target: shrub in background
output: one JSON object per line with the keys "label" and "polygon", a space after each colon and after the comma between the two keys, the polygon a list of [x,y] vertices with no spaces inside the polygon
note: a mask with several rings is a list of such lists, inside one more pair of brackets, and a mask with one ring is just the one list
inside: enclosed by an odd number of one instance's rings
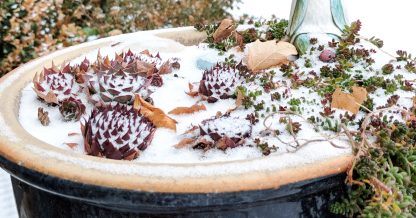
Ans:
{"label": "shrub in background", "polygon": [[52,51],[99,37],[143,30],[170,27],[193,25],[197,23],[208,23],[220,20],[230,15],[226,12],[241,0],[160,0],[156,1],[144,0],[56,0],[52,1],[38,0],[1,0],[0,5],[0,76],[10,71],[21,64]]}

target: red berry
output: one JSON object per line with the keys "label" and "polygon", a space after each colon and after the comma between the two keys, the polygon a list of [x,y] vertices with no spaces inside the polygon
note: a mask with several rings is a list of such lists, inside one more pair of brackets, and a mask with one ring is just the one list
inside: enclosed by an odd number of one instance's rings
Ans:
{"label": "red berry", "polygon": [[320,55],[319,58],[322,62],[331,63],[329,62],[334,62],[335,60],[336,55],[334,51],[330,50],[323,50]]}

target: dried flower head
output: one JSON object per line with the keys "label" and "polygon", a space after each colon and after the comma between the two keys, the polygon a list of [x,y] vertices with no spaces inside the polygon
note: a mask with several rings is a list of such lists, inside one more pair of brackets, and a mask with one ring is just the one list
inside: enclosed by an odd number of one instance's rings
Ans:
{"label": "dried flower head", "polygon": [[145,150],[152,140],[156,128],[149,120],[140,114],[141,113],[130,106],[115,103],[95,108],[81,126],[82,133],[84,138],[84,144],[86,153],[90,155],[104,157],[112,159],[120,159],[131,160],[137,158],[139,154],[139,150]]}

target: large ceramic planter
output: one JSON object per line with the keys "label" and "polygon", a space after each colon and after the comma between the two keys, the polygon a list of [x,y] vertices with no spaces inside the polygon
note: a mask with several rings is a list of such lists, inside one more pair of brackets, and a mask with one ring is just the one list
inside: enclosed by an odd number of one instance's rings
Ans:
{"label": "large ceramic planter", "polygon": [[[13,176],[13,183],[19,214],[23,217],[40,217],[113,216],[117,217],[143,215],[149,216],[190,215],[206,215],[231,217],[250,216],[276,217],[311,216],[321,217],[329,214],[327,206],[344,192],[345,171],[353,158],[348,155],[337,156],[305,165],[281,169],[261,168],[263,161],[277,160],[278,156],[270,156],[262,158],[218,163],[199,164],[167,164],[133,163],[126,161],[117,161],[78,154],[59,149],[37,139],[23,129],[18,120],[19,97],[21,91],[32,79],[34,74],[53,61],[58,64],[63,61],[72,59],[96,48],[124,42],[126,35],[121,35],[83,44],[58,51],[30,62],[9,73],[0,80],[0,164],[6,170]],[[197,44],[205,38],[204,34],[195,32],[191,27],[158,31],[133,33],[134,36],[141,37],[150,34],[172,39],[186,45]],[[245,170],[248,166],[260,166],[254,169]],[[217,170],[228,166],[229,171]]]}

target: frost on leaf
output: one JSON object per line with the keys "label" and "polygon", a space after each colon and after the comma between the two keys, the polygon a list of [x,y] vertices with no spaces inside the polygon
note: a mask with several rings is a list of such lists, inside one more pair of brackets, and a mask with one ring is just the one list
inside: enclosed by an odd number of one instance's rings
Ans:
{"label": "frost on leaf", "polygon": [[287,42],[279,41],[281,42],[276,43],[276,41],[272,40],[264,42],[257,40],[249,47],[247,57],[247,65],[250,70],[256,72],[276,66],[290,62],[289,61],[288,57],[298,54],[295,46]]}

